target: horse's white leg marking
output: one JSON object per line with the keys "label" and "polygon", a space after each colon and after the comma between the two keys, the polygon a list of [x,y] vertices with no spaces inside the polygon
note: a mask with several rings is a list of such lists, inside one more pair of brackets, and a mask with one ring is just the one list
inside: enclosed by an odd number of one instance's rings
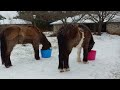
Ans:
{"label": "horse's white leg marking", "polygon": [[76,47],[78,48],[77,55],[77,61],[80,62],[81,62],[81,60],[80,56],[82,47],[81,47],[84,39],[85,37],[84,36],[84,32],[80,32],[82,33],[82,37],[79,43]]}
{"label": "horse's white leg marking", "polygon": [[59,70],[61,73],[64,72],[70,71],[70,68],[66,68],[68,69],[65,68],[63,69],[59,69]]}
{"label": "horse's white leg marking", "polygon": [[64,68],[64,72],[70,71],[70,68],[66,68],[68,69]]}
{"label": "horse's white leg marking", "polygon": [[90,62],[85,62],[83,61],[84,64],[88,64]]}
{"label": "horse's white leg marking", "polygon": [[81,51],[82,47],[80,47],[79,49],[78,47],[77,56],[77,62],[81,62],[81,57],[80,59]]}
{"label": "horse's white leg marking", "polygon": [[60,72],[64,72],[64,70],[63,69],[59,69]]}

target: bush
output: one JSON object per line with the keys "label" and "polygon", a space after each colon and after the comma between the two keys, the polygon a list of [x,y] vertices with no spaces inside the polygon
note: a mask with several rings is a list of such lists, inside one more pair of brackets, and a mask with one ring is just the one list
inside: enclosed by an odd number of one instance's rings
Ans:
{"label": "bush", "polygon": [[51,22],[42,21],[44,20],[37,20],[39,19],[35,20],[35,22],[36,26],[40,28],[44,31],[51,31],[52,29],[52,27],[49,23]]}

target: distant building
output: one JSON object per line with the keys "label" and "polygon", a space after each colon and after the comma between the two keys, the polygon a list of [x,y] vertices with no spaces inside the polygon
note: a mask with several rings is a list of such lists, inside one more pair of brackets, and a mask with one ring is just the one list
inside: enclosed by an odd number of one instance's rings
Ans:
{"label": "distant building", "polygon": [[107,22],[106,29],[107,32],[111,34],[120,35],[120,16],[115,16],[117,17],[113,17],[115,18],[109,22]]}

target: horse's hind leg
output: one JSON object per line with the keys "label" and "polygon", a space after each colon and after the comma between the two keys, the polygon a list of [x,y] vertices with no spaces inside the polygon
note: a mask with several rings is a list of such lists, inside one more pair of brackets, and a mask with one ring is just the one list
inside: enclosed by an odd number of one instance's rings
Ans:
{"label": "horse's hind leg", "polygon": [[70,71],[69,66],[69,55],[67,55],[64,60],[64,70],[66,71]]}
{"label": "horse's hind leg", "polygon": [[6,47],[2,47],[1,50],[1,59],[3,66],[5,63],[4,62],[6,49],[4,48]]}
{"label": "horse's hind leg", "polygon": [[13,49],[13,48],[16,44],[15,40],[14,42],[12,41],[8,41],[7,44],[7,48],[6,49],[4,62],[5,63],[5,67],[8,68],[11,66],[12,66],[12,64],[10,58],[11,52]]}
{"label": "horse's hind leg", "polygon": [[5,55],[4,63],[6,68],[10,68],[8,67],[12,66],[12,64],[10,58],[11,50],[9,51],[10,50],[6,50]]}
{"label": "horse's hind leg", "polygon": [[58,70],[59,68],[60,72],[63,72],[63,66],[64,64],[63,59],[64,59],[62,54],[59,53],[59,61]]}
{"label": "horse's hind leg", "polygon": [[7,52],[5,56],[6,56],[5,59],[5,67],[8,68],[11,66],[12,66],[12,64],[10,58],[10,53],[12,52]]}
{"label": "horse's hind leg", "polygon": [[[3,52],[2,50],[1,52],[1,58],[2,64],[3,66],[5,64],[4,60],[5,60],[5,51]],[[2,49],[2,48],[1,47],[1,49]]]}
{"label": "horse's hind leg", "polygon": [[4,63],[5,57],[6,47],[6,43],[4,37],[2,37],[1,40],[1,59],[3,66],[5,62]]}
{"label": "horse's hind leg", "polygon": [[[68,50],[64,48],[64,49],[62,49],[62,51],[60,50],[61,52],[59,52],[59,66],[58,66],[58,69],[60,70],[60,72],[63,72],[63,71],[69,71],[70,69],[69,69],[69,54],[71,53],[71,50]],[[62,52],[63,51],[63,52]]]}
{"label": "horse's hind leg", "polygon": [[34,49],[35,54],[35,58],[36,60],[40,60],[39,51],[39,44],[32,44]]}

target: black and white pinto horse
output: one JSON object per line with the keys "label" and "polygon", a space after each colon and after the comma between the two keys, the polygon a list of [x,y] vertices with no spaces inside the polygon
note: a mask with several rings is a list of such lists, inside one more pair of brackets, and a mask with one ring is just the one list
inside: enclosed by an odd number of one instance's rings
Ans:
{"label": "black and white pinto horse", "polygon": [[80,62],[81,62],[80,54],[81,52],[82,47],[83,49],[83,63],[88,63],[88,59],[87,58],[88,52],[90,52],[93,47],[95,43],[91,32],[89,28],[86,26],[82,24],[76,25],[72,24],[68,24],[63,26],[62,26],[57,33],[57,37],[59,50],[59,63],[58,68],[60,71],[61,72],[67,71],[71,70],[69,68],[69,55],[71,52],[73,47],[77,47],[78,48],[77,55],[77,61]]}

